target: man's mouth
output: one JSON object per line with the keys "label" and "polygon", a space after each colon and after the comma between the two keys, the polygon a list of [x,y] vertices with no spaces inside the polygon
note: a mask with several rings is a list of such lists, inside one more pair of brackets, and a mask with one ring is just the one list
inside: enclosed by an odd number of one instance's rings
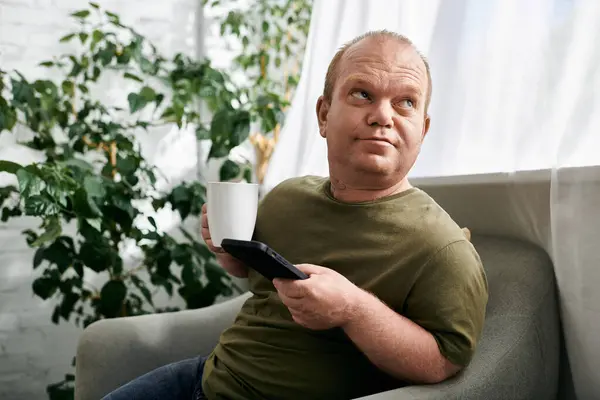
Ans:
{"label": "man's mouth", "polygon": [[359,140],[370,141],[379,142],[382,144],[386,144],[386,143],[392,146],[393,146],[393,144],[390,140],[386,138],[376,137],[372,137],[368,138],[364,138]]}

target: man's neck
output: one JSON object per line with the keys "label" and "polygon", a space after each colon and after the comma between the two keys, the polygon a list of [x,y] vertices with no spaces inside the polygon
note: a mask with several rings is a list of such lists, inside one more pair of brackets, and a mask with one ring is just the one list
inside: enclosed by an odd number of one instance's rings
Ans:
{"label": "man's neck", "polygon": [[384,185],[380,188],[376,187],[362,187],[358,185],[350,185],[342,182],[331,177],[331,192],[334,198],[342,202],[350,203],[354,203],[372,201],[406,191],[412,187],[407,178],[404,179],[392,185]]}

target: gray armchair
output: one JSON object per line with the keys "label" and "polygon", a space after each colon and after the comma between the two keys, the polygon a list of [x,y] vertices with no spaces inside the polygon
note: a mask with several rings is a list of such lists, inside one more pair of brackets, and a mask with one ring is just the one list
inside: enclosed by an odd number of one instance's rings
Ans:
{"label": "gray armchair", "polygon": [[[473,236],[473,242],[481,256],[488,275],[490,295],[484,332],[477,352],[471,364],[459,375],[441,384],[422,386],[411,386],[366,397],[373,400],[436,399],[556,399],[558,390],[560,346],[560,326],[553,270],[548,256],[536,247],[520,241],[491,237]],[[80,400],[96,400],[129,380],[157,367],[176,360],[209,353],[218,340],[219,333],[232,322],[248,293],[232,300],[204,309],[100,321],[89,326],[81,337],[77,353],[75,399]]]}

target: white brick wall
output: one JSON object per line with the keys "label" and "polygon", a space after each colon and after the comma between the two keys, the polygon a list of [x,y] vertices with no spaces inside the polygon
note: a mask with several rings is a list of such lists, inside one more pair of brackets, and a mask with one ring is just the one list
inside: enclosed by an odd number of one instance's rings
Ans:
{"label": "white brick wall", "polygon": [[[28,249],[20,232],[38,221],[21,221],[0,225],[0,399],[46,399],[45,388],[47,384],[61,380],[65,372],[69,372],[71,359],[74,355],[80,330],[73,325],[62,322],[58,327],[49,322],[53,304],[33,296],[31,285],[34,278],[31,262],[33,253]],[[36,67],[37,63],[65,50],[57,42],[69,29],[67,14],[88,3],[81,0],[0,0],[0,68],[7,70],[20,69],[28,78],[42,78],[49,75],[45,69]],[[191,55],[195,54],[198,35],[196,17],[199,0],[96,0],[104,7],[120,14],[123,22],[132,26],[148,37],[167,54],[181,51]],[[0,159],[8,159],[28,163],[36,156],[16,146],[12,135],[5,133],[0,136]],[[150,134],[145,140],[150,152],[156,147],[156,141],[166,133],[162,131]],[[7,183],[7,176],[0,175],[0,185]]]}

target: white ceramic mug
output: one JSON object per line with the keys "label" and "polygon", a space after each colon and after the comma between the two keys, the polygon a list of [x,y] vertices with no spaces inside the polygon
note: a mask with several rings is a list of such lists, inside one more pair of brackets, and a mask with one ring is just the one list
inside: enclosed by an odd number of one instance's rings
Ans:
{"label": "white ceramic mug", "polygon": [[250,183],[224,182],[209,182],[207,188],[207,214],[210,233],[214,247],[221,247],[221,243],[223,239],[251,240],[253,235],[256,221],[258,203],[259,185]]}

